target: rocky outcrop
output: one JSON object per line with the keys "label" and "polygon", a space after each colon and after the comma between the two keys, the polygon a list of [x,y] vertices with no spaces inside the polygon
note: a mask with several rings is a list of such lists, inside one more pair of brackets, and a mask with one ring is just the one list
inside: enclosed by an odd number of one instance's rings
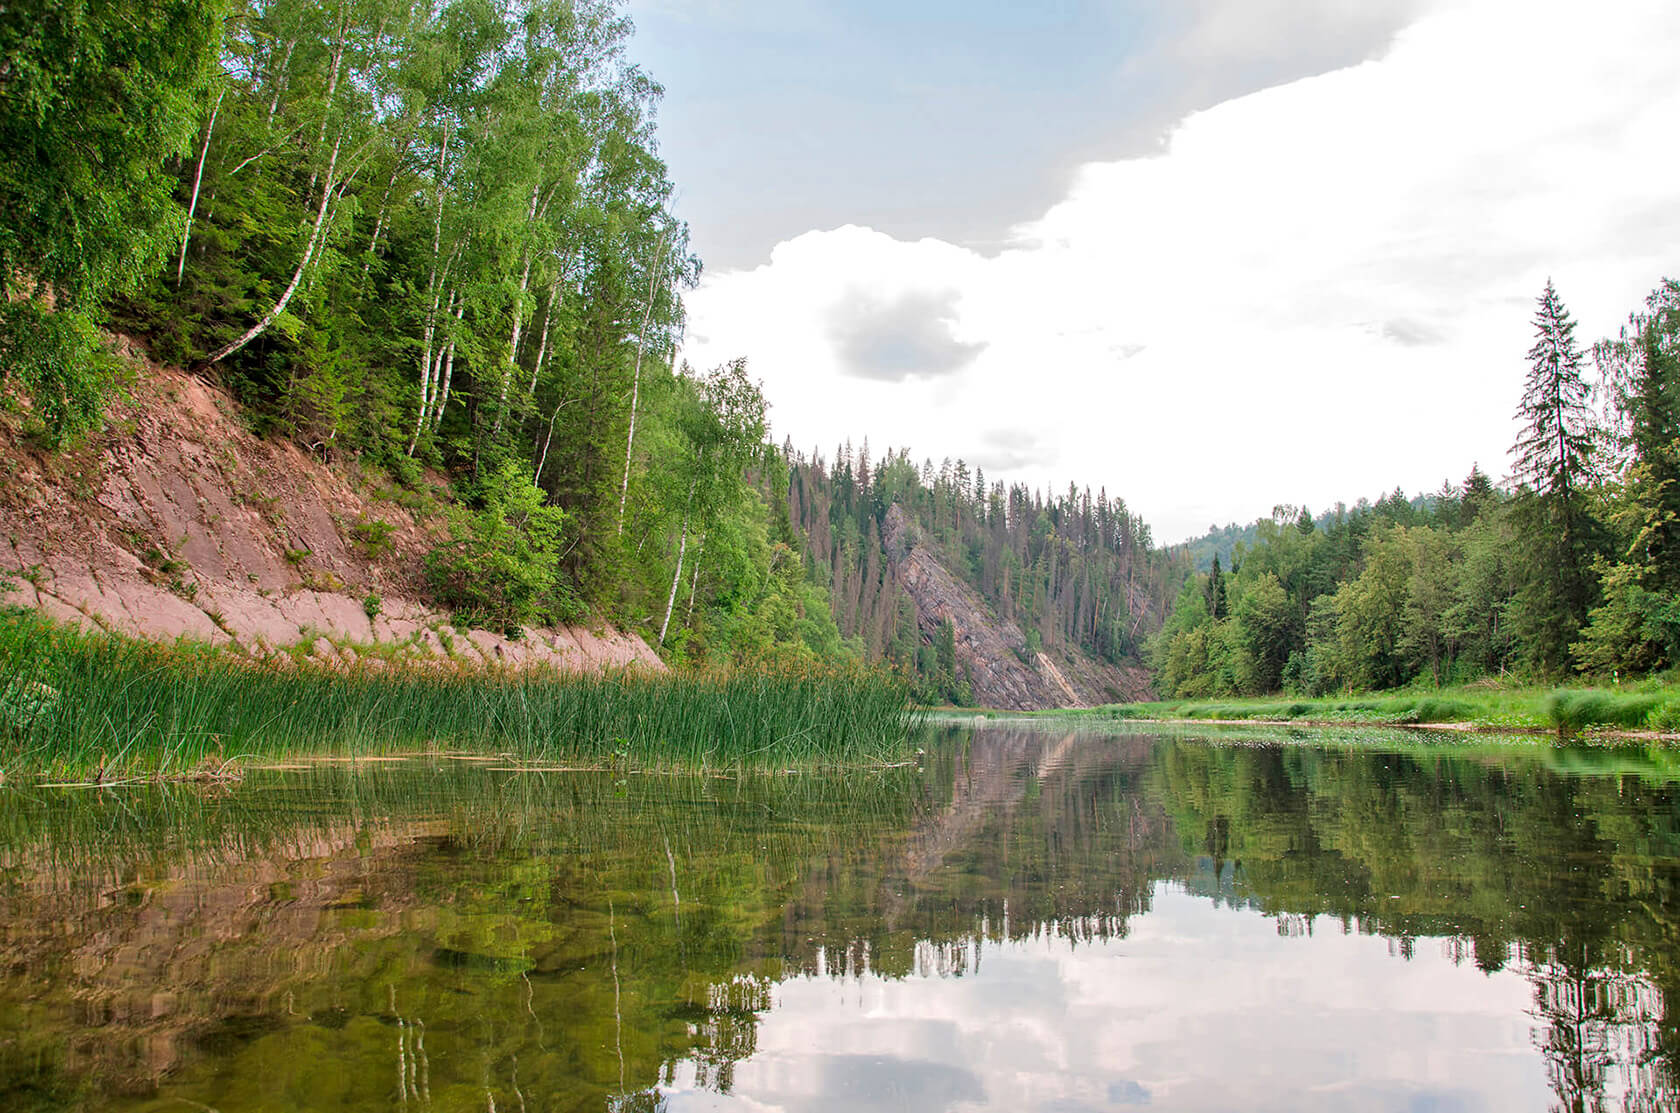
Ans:
{"label": "rocky outcrop", "polygon": [[932,639],[944,621],[952,624],[957,661],[971,677],[974,698],[979,705],[1008,711],[1086,706],[1151,698],[1147,674],[1140,667],[1117,668],[1066,648],[1029,654],[1026,638],[1017,623],[999,617],[974,589],[954,576],[930,549],[918,542],[915,527],[896,503],[887,511],[882,530],[883,545],[897,577],[915,603],[919,628],[924,638]]}
{"label": "rocky outcrop", "polygon": [[32,606],[60,621],[150,639],[188,638],[241,649],[253,656],[287,658],[306,652],[322,661],[414,659],[512,667],[544,666],[583,671],[633,666],[662,671],[664,665],[639,636],[581,627],[523,630],[520,637],[453,628],[448,615],[424,605],[419,570],[439,531],[441,481],[402,491],[349,463],[330,466],[289,442],[260,438],[244,427],[232,397],[194,376],[152,364],[116,410],[101,441],[69,453],[44,455],[0,425],[0,600]]}

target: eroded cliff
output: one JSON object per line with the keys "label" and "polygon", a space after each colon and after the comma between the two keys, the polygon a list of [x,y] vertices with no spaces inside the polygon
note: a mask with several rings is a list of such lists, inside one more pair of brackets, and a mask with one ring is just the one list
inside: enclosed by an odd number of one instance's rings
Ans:
{"label": "eroded cliff", "polygon": [[1137,666],[1117,667],[1090,657],[1073,647],[1055,647],[1032,653],[1022,629],[1014,622],[1000,617],[973,588],[956,577],[930,548],[917,542],[915,527],[896,503],[887,510],[882,527],[882,544],[898,578],[915,603],[918,626],[924,638],[932,639],[944,621],[951,622],[957,663],[969,673],[976,704],[1007,711],[1087,706],[1152,698],[1147,671]]}
{"label": "eroded cliff", "polygon": [[257,436],[246,427],[231,396],[198,378],[129,353],[146,371],[114,410],[106,431],[95,442],[67,453],[45,454],[0,422],[0,601],[26,604],[68,623],[153,639],[191,638],[277,659],[305,647],[316,658],[352,660],[369,655],[511,666],[542,665],[581,670],[628,666],[665,668],[639,636],[580,627],[524,630],[519,638],[452,626],[448,615],[427,605],[420,575],[425,553],[440,535],[442,484],[409,491],[348,463],[329,466],[291,442]]}

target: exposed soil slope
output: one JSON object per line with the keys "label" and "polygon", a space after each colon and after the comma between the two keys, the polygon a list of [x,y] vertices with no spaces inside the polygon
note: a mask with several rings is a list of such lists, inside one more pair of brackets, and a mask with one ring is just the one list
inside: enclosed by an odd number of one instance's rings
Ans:
{"label": "exposed soil slope", "polygon": [[1152,699],[1147,671],[1138,666],[1119,668],[1095,659],[1073,647],[1055,647],[1028,657],[1026,636],[1015,622],[1000,618],[974,589],[952,574],[931,550],[917,543],[912,526],[896,504],[888,509],[882,530],[883,545],[899,579],[915,602],[919,629],[929,639],[946,619],[952,623],[957,661],[971,674],[975,702],[982,706],[1010,710],[1034,710]]}
{"label": "exposed soil slope", "polygon": [[62,455],[37,452],[0,422],[0,576],[13,584],[0,598],[34,606],[61,620],[147,638],[193,638],[269,657],[288,647],[307,646],[319,657],[407,656],[515,666],[537,664],[587,670],[631,665],[663,670],[663,664],[638,636],[579,627],[531,630],[519,639],[451,628],[448,616],[425,605],[419,569],[440,528],[435,498],[397,490],[351,466],[328,466],[290,442],[258,438],[243,425],[231,396],[187,373],[151,364],[132,352],[145,371],[96,444]]}

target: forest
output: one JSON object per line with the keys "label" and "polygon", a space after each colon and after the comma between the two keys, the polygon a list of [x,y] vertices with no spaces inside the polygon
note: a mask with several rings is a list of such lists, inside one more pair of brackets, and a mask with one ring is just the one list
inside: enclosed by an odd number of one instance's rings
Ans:
{"label": "forest", "polygon": [[1610,682],[1647,675],[1680,664],[1680,339],[1680,283],[1665,279],[1615,336],[1582,349],[1573,320],[1551,282],[1540,295],[1517,418],[1522,431],[1512,451],[1515,475],[1503,486],[1474,465],[1462,483],[1414,500],[1399,492],[1315,517],[1306,507],[1282,505],[1256,524],[1253,543],[1236,542],[1227,565],[1215,553],[1210,570],[1187,577],[1150,651],[1161,694],[1172,697],[1324,693],[1471,682],[1490,676],[1550,682],[1581,675]]}
{"label": "forest", "polygon": [[1270,519],[1164,550],[1120,498],[1072,485],[1060,494],[992,481],[960,460],[916,464],[907,448],[802,453],[772,440],[765,397],[742,360],[698,370],[680,360],[684,293],[701,274],[656,137],[660,85],[627,57],[633,27],[613,0],[157,0],[137,5],[29,0],[0,18],[0,137],[8,153],[0,189],[0,398],[43,446],[97,436],[107,401],[139,370],[117,355],[116,337],[231,387],[255,430],[444,496],[446,524],[425,568],[435,599],[465,622],[494,628],[598,618],[640,633],[674,664],[888,661],[911,675],[922,700],[966,704],[973,695],[945,628],[920,625],[882,537],[889,507],[900,505],[920,543],[1038,647],[1071,647],[1113,664],[1148,656],[1165,697],[1331,692],[1472,681],[1485,676],[1621,678],[1667,668],[1680,652],[1680,373],[1680,285],[1664,281],[1617,335],[1583,350],[1557,291],[1541,296],[1510,479],[1473,470],[1461,484],[1410,500],[1399,493],[1324,514],[1280,505]]}
{"label": "forest", "polygon": [[1042,648],[1071,648],[1113,665],[1137,659],[1189,567],[1184,553],[1154,548],[1148,524],[1129,511],[1123,499],[1071,485],[1059,495],[986,479],[983,468],[970,469],[964,460],[914,463],[907,449],[891,449],[873,460],[866,440],[859,448],[841,444],[827,460],[819,451],[805,454],[784,443],[782,454],[791,465],[786,496],[789,519],[804,543],[811,577],[831,586],[832,610],[841,634],[868,660],[888,660],[912,676],[918,698],[927,703],[973,704],[972,684],[956,657],[950,621],[941,622],[928,637],[918,637],[915,606],[896,572],[882,535],[889,507],[900,506],[914,533],[914,543],[929,548],[945,568],[978,593],[999,619],[1021,626],[1028,657]]}
{"label": "forest", "polygon": [[447,479],[448,531],[426,562],[434,597],[465,622],[513,631],[525,623],[601,618],[641,633],[675,664],[888,660],[912,675],[926,700],[969,701],[947,628],[928,637],[881,544],[886,509],[900,503],[924,543],[1038,645],[1075,645],[1111,663],[1136,654],[1182,577],[1121,500],[1072,488],[1058,497],[988,482],[962,462],[913,465],[908,450],[804,455],[770,441],[766,401],[743,361],[699,371],[680,361],[684,292],[700,275],[655,138],[661,86],[626,57],[633,27],[611,0],[168,0],[122,5],[26,3],[4,19],[0,52],[13,63],[0,128],[9,152],[0,243],[0,386],[42,444],[63,446],[97,434],[106,403],[136,371],[115,355],[113,337],[136,338],[157,361],[189,368],[232,388],[256,432],[290,439],[323,460],[379,469],[418,492]]}

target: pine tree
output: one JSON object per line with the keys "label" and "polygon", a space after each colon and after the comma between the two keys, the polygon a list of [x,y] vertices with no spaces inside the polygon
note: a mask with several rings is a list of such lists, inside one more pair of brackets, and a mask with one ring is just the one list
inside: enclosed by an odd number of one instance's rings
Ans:
{"label": "pine tree", "polygon": [[1639,579],[1649,589],[1680,593],[1680,283],[1668,280],[1648,297],[1645,312],[1634,315],[1617,340],[1602,342],[1593,352],[1616,398],[1616,407],[1623,416],[1623,440],[1630,457],[1625,482],[1636,517],[1629,555],[1640,567]]}
{"label": "pine tree", "polygon": [[1574,338],[1575,323],[1562,303],[1551,280],[1547,281],[1534,322],[1538,338],[1528,354],[1530,367],[1517,413],[1525,428],[1512,450],[1516,458],[1515,477],[1543,496],[1568,502],[1589,478],[1592,447],[1590,388],[1583,375],[1584,358]]}
{"label": "pine tree", "polygon": [[1206,588],[1206,600],[1209,615],[1216,621],[1225,618],[1228,612],[1228,599],[1226,585],[1219,558],[1216,552]]}
{"label": "pine tree", "polygon": [[1585,622],[1594,590],[1588,571],[1600,530],[1589,514],[1585,495],[1593,475],[1593,429],[1589,387],[1583,375],[1584,359],[1574,337],[1575,324],[1564,307],[1552,282],[1548,280],[1533,322],[1538,336],[1528,355],[1530,366],[1517,415],[1525,427],[1513,448],[1515,478],[1523,486],[1522,524],[1531,561],[1527,587],[1523,594],[1522,618],[1530,655],[1543,670],[1554,670],[1565,661],[1569,642]]}

